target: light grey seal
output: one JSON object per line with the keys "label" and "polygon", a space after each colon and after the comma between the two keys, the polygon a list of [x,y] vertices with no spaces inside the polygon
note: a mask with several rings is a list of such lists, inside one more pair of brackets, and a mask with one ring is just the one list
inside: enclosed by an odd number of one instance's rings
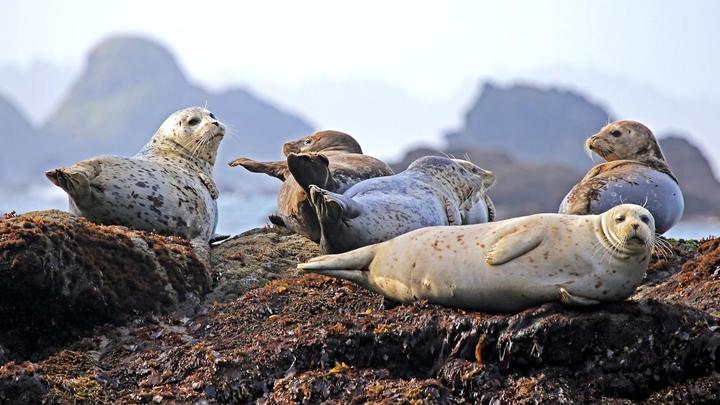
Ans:
{"label": "light grey seal", "polygon": [[225,126],[208,110],[199,106],[178,111],[169,116],[139,153],[131,157],[101,156],[79,162],[71,166],[45,172],[48,179],[67,193],[71,212],[101,224],[123,225],[136,229],[168,235],[175,235],[208,244],[216,227],[218,216],[217,204],[218,190],[213,180],[213,169],[219,145],[225,133]]}
{"label": "light grey seal", "polygon": [[337,253],[384,241],[421,227],[488,222],[493,219],[493,205],[486,193],[495,183],[495,175],[467,161],[434,156],[428,156],[416,160],[404,171],[395,175],[365,180],[351,187],[343,194],[334,193],[316,186],[311,186],[311,198],[321,229],[320,245],[322,253]]}
{"label": "light grey seal", "polygon": [[578,184],[574,186],[562,202],[559,209],[559,213],[580,215],[601,213],[614,206],[626,203],[638,204],[647,208],[654,216],[658,233],[663,234],[680,221],[684,211],[684,198],[677,180],[671,171],[660,147],[652,132],[639,122],[623,120],[610,123],[586,141],[586,150],[593,151],[607,161],[592,168]]}
{"label": "light grey seal", "polygon": [[314,209],[309,205],[309,185],[316,185],[325,189],[341,193],[360,181],[375,177],[392,175],[393,171],[387,164],[373,157],[363,154],[360,145],[352,136],[338,131],[328,130],[317,132],[311,135],[284,144],[283,151],[286,160],[271,162],[259,162],[245,158],[239,158],[230,163],[230,166],[241,166],[252,172],[263,173],[282,180],[283,184],[277,198],[278,215],[269,217],[272,223],[285,227],[316,242],[320,241],[320,229]]}
{"label": "light grey seal", "polygon": [[655,240],[654,221],[650,212],[640,206],[627,204],[615,207],[603,214],[582,216],[554,214],[541,214],[476,225],[422,228],[382,243],[365,247],[343,254],[320,256],[298,266],[304,270],[352,281],[391,300],[406,303],[424,299],[444,306],[491,312],[514,312],[547,302],[560,301],[569,305],[590,305],[602,302],[622,300],[630,296],[643,279],[649,263]]}

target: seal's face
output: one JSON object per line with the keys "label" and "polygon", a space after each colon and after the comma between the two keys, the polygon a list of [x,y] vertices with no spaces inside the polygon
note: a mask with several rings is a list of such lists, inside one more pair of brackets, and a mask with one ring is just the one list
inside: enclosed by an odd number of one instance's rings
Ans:
{"label": "seal's face", "polygon": [[489,190],[495,183],[496,179],[495,174],[491,171],[481,168],[473,163],[469,161],[460,159],[453,159],[453,161],[465,169],[469,176],[480,182],[480,183],[485,191]]}
{"label": "seal's face", "polygon": [[170,139],[181,146],[191,154],[209,162],[210,164],[214,164],[219,145],[225,134],[225,125],[216,119],[213,113],[204,108],[198,107],[191,107],[174,113],[166,119],[154,137],[160,140]]}
{"label": "seal's face", "polygon": [[349,153],[362,153],[361,147],[353,137],[343,132],[329,130],[327,131],[320,131],[295,141],[286,142],[283,146],[283,155],[287,156],[292,153],[296,154],[312,152],[335,151],[341,151]]}
{"label": "seal's face", "polygon": [[662,154],[653,133],[644,125],[635,121],[621,120],[608,124],[597,133],[586,140],[585,146],[588,151],[592,151],[596,153],[607,161],[622,160],[642,160],[647,157],[653,157],[662,158]]}
{"label": "seal's face", "polygon": [[601,215],[601,219],[605,236],[613,248],[624,254],[635,255],[642,253],[649,253],[654,245],[655,231],[655,222],[651,213],[646,209],[640,206],[632,204],[625,204],[614,207]]}

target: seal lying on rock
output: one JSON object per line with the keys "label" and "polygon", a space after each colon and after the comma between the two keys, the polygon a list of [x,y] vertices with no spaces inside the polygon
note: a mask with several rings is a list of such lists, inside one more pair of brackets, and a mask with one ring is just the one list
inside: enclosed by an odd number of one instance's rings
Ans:
{"label": "seal lying on rock", "polygon": [[272,162],[259,162],[245,158],[239,158],[230,163],[232,167],[241,166],[252,172],[263,173],[284,181],[277,198],[278,216],[271,216],[271,221],[277,225],[284,226],[316,242],[320,241],[320,229],[314,209],[310,205],[308,197],[310,185],[316,185],[325,189],[341,193],[360,181],[375,177],[392,175],[393,171],[387,164],[375,158],[362,154],[362,149],[353,137],[342,132],[329,130],[318,132],[295,141],[284,143],[283,153],[287,160]]}
{"label": "seal lying on rock", "polygon": [[616,121],[606,126],[586,141],[586,148],[596,153],[607,161],[592,168],[578,184],[572,188],[561,204],[559,212],[565,214],[599,214],[619,204],[628,203],[643,205],[655,216],[658,234],[662,234],[680,221],[684,210],[684,202],[683,195],[676,178],[671,171],[660,147],[652,132],[642,124],[634,121]]}
{"label": "seal lying on rock", "polygon": [[389,299],[403,303],[424,299],[444,306],[495,312],[513,312],[544,303],[558,300],[569,305],[588,305],[626,299],[643,279],[649,263],[655,239],[654,219],[649,211],[637,205],[626,204],[615,207],[603,214],[582,216],[554,214],[540,214],[484,224],[455,227],[435,227],[420,229],[382,243],[361,248],[344,254],[320,256],[298,266],[304,270],[352,281]]}
{"label": "seal lying on rock", "polygon": [[323,253],[338,253],[385,241],[402,234],[423,227],[487,222],[493,219],[493,204],[485,192],[495,184],[495,175],[467,161],[434,156],[428,156],[416,160],[403,172],[395,175],[365,180],[353,186],[342,195],[311,185],[311,198],[321,229],[321,249]]}
{"label": "seal lying on rock", "polygon": [[101,224],[110,225],[120,225],[167,235],[178,235],[207,245],[215,230],[218,214],[216,200],[219,193],[213,179],[213,169],[219,145],[225,133],[225,126],[209,111],[199,106],[178,111],[169,116],[141,151],[133,157],[103,156],[82,161],[72,166],[48,171],[46,175],[50,181],[67,192],[71,212]]}

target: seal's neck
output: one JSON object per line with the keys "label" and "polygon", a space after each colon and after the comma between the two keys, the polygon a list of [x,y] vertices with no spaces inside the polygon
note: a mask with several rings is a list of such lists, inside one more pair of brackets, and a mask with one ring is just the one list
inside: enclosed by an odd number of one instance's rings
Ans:
{"label": "seal's neck", "polygon": [[148,158],[160,156],[171,157],[174,159],[180,160],[193,166],[205,173],[212,175],[214,163],[202,158],[197,155],[192,153],[189,149],[171,138],[154,138],[141,149],[138,155]]}

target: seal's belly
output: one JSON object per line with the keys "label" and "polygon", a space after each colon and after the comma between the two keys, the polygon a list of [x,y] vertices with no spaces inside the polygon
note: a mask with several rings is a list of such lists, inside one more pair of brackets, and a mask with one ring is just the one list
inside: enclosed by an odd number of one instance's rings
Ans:
{"label": "seal's belly", "polygon": [[[677,183],[668,175],[645,166],[639,165],[633,167],[632,174],[622,170],[621,175],[611,170],[591,180],[595,186],[594,192],[588,195],[590,214],[601,214],[614,207],[623,204],[636,204],[644,207],[651,212],[655,220],[657,234],[663,234],[679,222],[684,212],[684,200],[682,192]],[[572,193],[572,190],[562,202],[560,212],[564,212],[563,207],[567,206],[567,201]]]}

